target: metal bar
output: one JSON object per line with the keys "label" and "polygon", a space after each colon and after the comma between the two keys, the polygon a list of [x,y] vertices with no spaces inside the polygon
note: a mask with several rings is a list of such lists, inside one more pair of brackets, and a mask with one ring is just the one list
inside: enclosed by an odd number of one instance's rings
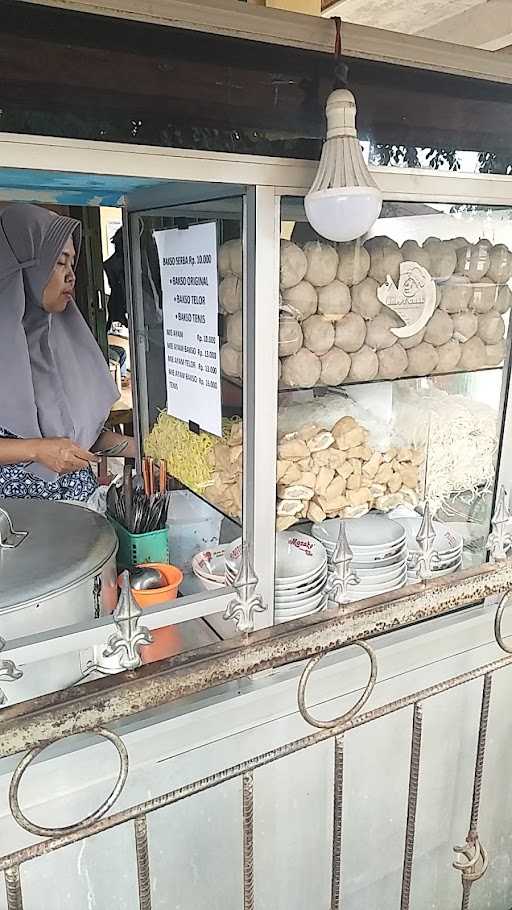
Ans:
{"label": "metal bar", "polygon": [[23,910],[23,899],[19,866],[15,865],[5,869],[4,873],[7,902],[7,910]]}
{"label": "metal bar", "polygon": [[[21,665],[51,658],[74,651],[103,646],[116,627],[111,616],[97,618],[93,627],[88,623],[63,627],[16,639],[10,640],[2,652],[2,659],[10,659]],[[220,595],[214,591],[203,594],[185,596],[177,601],[171,601],[144,610],[144,625],[151,630],[224,612],[233,595],[232,589],[219,589]]]}
{"label": "metal bar", "polygon": [[146,815],[222,784],[324,741],[343,732],[362,726],[379,718],[392,714],[417,702],[425,700],[512,665],[512,657],[508,656],[465,673],[345,721],[339,728],[320,729],[309,735],[198,780],[175,790],[124,810],[67,834],[51,838],[0,858],[0,871],[52,852],[135,819],[142,815]]}
{"label": "metal bar", "polygon": [[486,873],[488,863],[487,854],[480,842],[478,827],[480,803],[486,744],[492,680],[492,674],[487,673],[484,678],[475,766],[472,801],[469,830],[466,840],[466,847],[461,850],[455,848],[456,852],[461,852],[466,858],[466,862],[459,863],[455,866],[462,872],[462,893],[461,910],[469,910],[472,885]]}
{"label": "metal bar", "polygon": [[244,774],[242,779],[243,797],[243,871],[244,893],[244,910],[254,910],[254,782],[252,771]]}
{"label": "metal bar", "polygon": [[340,906],[341,880],[342,856],[342,827],[343,793],[344,753],[344,740],[343,735],[336,735],[334,742],[334,791],[332,869],[331,890],[331,910],[339,910]]}
{"label": "metal bar", "polygon": [[461,573],[455,581],[435,580],[410,587],[405,595],[401,592],[361,601],[353,610],[329,611],[323,621],[314,616],[254,633],[246,640],[233,639],[142,667],[135,673],[118,674],[113,678],[101,680],[2,709],[0,721],[0,757],[26,750],[52,739],[56,728],[63,737],[95,728],[180,699],[261,671],[290,664],[320,653],[326,653],[359,640],[442,615],[508,590],[512,585],[512,559],[474,571]]}
{"label": "metal bar", "polygon": [[144,814],[135,819],[134,824],[136,851],[139,900],[139,906],[140,910],[151,910],[152,906],[149,856],[147,823],[147,819]]}
{"label": "metal bar", "polygon": [[411,882],[413,862],[418,792],[422,729],[422,708],[421,704],[414,704],[410,763],[407,818],[405,843],[400,910],[409,910]]}
{"label": "metal bar", "polygon": [[257,593],[262,596],[266,610],[254,615],[255,629],[273,625],[275,545],[274,537],[276,501],[274,483],[268,481],[274,477],[277,453],[278,376],[279,288],[274,278],[279,274],[279,239],[280,233],[279,210],[273,187],[249,187],[244,202],[244,289],[243,312],[244,329],[243,404],[244,428],[243,509],[244,539],[248,545],[252,565],[259,582]]}
{"label": "metal bar", "polygon": [[469,836],[476,836],[478,824],[482,782],[486,744],[492,680],[492,674],[486,674],[483,685],[481,711],[475,768],[475,770]]}

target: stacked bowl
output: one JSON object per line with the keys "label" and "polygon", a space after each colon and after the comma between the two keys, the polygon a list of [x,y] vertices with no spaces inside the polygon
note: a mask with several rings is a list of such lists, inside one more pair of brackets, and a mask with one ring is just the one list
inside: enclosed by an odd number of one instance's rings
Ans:
{"label": "stacked bowl", "polygon": [[192,569],[194,574],[198,579],[204,590],[213,590],[225,586],[225,562],[226,552],[230,545],[224,545],[216,548],[202,551],[194,556],[192,560]]}
{"label": "stacked bowl", "polygon": [[[433,542],[433,547],[436,555],[431,568],[431,574],[433,578],[445,576],[459,570],[462,566],[463,552],[463,536],[448,524],[436,521],[432,521],[436,537]],[[421,515],[407,518],[397,518],[396,521],[403,527],[407,538],[408,554],[408,581],[412,583],[418,581],[417,563],[420,552],[420,547],[416,539],[422,522]]]}
{"label": "stacked bowl", "polygon": [[[323,609],[325,602],[325,587],[327,579],[328,564],[326,551],[320,543],[309,536],[291,530],[277,533],[276,538],[275,603],[275,622],[283,622],[298,618]],[[226,555],[226,584],[232,585],[239,569],[243,543],[239,540],[234,541]]]}
{"label": "stacked bowl", "polygon": [[[348,543],[353,554],[351,569],[358,577],[359,583],[349,588],[349,599],[355,601],[382,594],[403,587],[407,580],[407,535],[402,526],[395,521],[379,513],[372,512],[359,518],[345,520],[345,525]],[[335,552],[341,524],[340,519],[333,519],[312,525],[312,535],[324,546],[331,566]]]}

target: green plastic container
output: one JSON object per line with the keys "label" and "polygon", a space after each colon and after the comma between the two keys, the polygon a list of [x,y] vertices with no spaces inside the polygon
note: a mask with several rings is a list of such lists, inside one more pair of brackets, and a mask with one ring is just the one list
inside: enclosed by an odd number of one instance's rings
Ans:
{"label": "green plastic container", "polygon": [[116,532],[119,542],[119,547],[117,558],[119,570],[129,569],[137,565],[149,563],[169,563],[169,555],[168,528],[144,534],[134,534],[128,531],[111,518],[110,520]]}

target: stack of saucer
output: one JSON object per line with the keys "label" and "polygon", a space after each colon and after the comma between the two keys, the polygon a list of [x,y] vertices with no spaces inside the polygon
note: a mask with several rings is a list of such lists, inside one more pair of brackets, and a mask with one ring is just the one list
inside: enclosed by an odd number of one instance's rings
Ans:
{"label": "stack of saucer", "polygon": [[[433,544],[436,556],[431,569],[432,577],[440,577],[459,570],[462,566],[463,550],[464,541],[462,535],[448,524],[437,521],[433,521],[434,530],[436,535]],[[422,522],[422,517],[418,515],[407,518],[396,518],[397,522],[403,527],[407,537],[408,553],[408,581],[412,583],[420,579],[416,570],[417,561],[420,551],[420,547],[416,539]]]}
{"label": "stack of saucer", "polygon": [[[348,543],[353,554],[352,569],[359,579],[359,584],[354,585],[349,592],[350,599],[354,601],[378,595],[401,587],[407,582],[407,540],[405,531],[397,522],[379,513],[372,512],[359,518],[344,520]],[[312,535],[324,545],[330,564],[334,555],[340,529],[340,519],[331,519],[312,526]]]}
{"label": "stack of saucer", "polygon": [[[327,579],[327,555],[322,545],[309,536],[291,530],[277,533],[276,538],[275,607],[274,622],[283,622],[298,618],[323,609],[325,600],[325,587]],[[239,569],[242,549],[242,543],[240,539],[233,542],[226,556],[226,583],[231,586]]]}

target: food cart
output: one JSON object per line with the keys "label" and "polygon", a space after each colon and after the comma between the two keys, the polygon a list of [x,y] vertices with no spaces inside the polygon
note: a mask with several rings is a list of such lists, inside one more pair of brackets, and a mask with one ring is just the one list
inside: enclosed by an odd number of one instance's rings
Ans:
{"label": "food cart", "polygon": [[[204,660],[214,660],[215,648],[226,654],[224,675],[218,671],[208,679],[210,687],[215,680],[225,685],[205,698],[198,693],[192,700],[179,703],[178,714],[170,705],[164,710],[161,694],[154,698],[152,720],[144,714],[142,724],[127,717],[120,727],[125,742],[133,749],[130,800],[138,801],[141,793],[136,787],[147,787],[147,774],[151,768],[151,793],[158,793],[156,769],[164,757],[180,764],[179,754],[172,758],[169,749],[194,756],[194,763],[188,766],[187,776],[192,780],[223,764],[238,763],[247,750],[252,736],[260,729],[257,750],[275,749],[279,743],[303,730],[305,721],[296,713],[291,728],[286,720],[295,697],[298,670],[289,662],[341,642],[347,642],[401,625],[409,625],[404,631],[381,638],[376,645],[380,663],[379,682],[381,703],[401,698],[412,685],[417,691],[433,687],[446,670],[453,679],[464,672],[468,674],[468,686],[474,672],[491,654],[495,657],[498,649],[490,634],[491,618],[494,614],[492,605],[481,606],[487,597],[503,590],[509,583],[508,562],[481,570],[488,558],[488,536],[496,506],[496,489],[507,480],[506,440],[508,431],[507,406],[509,365],[507,353],[498,367],[485,363],[477,370],[435,372],[421,371],[421,376],[400,376],[392,380],[381,381],[374,376],[367,386],[360,382],[322,389],[298,389],[283,388],[279,378],[279,340],[280,248],[283,233],[287,250],[289,227],[303,224],[302,199],[312,177],[313,166],[305,163],[239,159],[213,154],[206,156],[167,151],[156,156],[150,149],[137,155],[138,173],[129,176],[145,178],[151,173],[155,186],[126,197],[126,228],[131,240],[130,273],[134,328],[133,339],[137,377],[139,433],[142,441],[162,419],[158,412],[166,402],[156,396],[162,388],[155,373],[161,366],[162,355],[155,356],[154,348],[163,348],[164,331],[162,322],[155,326],[144,313],[145,300],[142,292],[144,268],[141,246],[145,226],[175,229],[176,219],[180,219],[180,230],[199,223],[216,224],[218,232],[235,223],[236,231],[231,230],[229,242],[242,238],[243,260],[242,326],[243,362],[242,378],[233,385],[240,394],[243,419],[243,491],[241,520],[231,511],[230,520],[238,521],[245,547],[241,551],[247,561],[247,575],[232,588],[224,586],[193,592],[173,603],[144,611],[143,620],[138,615],[136,626],[151,629],[206,618],[218,636],[228,639],[223,645],[212,645],[204,651]],[[457,558],[454,574],[426,581],[407,579],[408,584],[370,599],[353,601],[311,616],[297,617],[292,623],[277,626],[273,653],[254,655],[244,639],[229,641],[238,626],[244,633],[252,624],[263,642],[266,635],[265,628],[274,625],[276,605],[275,591],[281,594],[274,578],[276,505],[285,500],[275,482],[279,450],[285,436],[295,441],[296,427],[286,423],[280,427],[280,415],[298,406],[302,415],[309,409],[334,408],[336,419],[341,420],[338,404],[352,394],[352,413],[360,423],[362,412],[371,413],[373,397],[377,397],[379,413],[373,416],[374,422],[396,420],[395,408],[404,388],[409,388],[413,409],[419,410],[418,396],[446,399],[455,396],[451,407],[455,413],[455,400],[468,421],[467,408],[474,406],[477,414],[484,413],[487,426],[495,442],[491,457],[497,468],[488,477],[489,461],[475,483],[473,498],[464,496],[464,490],[454,489],[446,500],[441,490],[442,507],[457,509],[457,522],[470,525],[464,540],[463,566]],[[383,216],[376,228],[377,236],[391,237],[396,243],[424,242],[431,233],[430,225],[435,221],[438,236],[446,228],[459,236],[472,232],[467,240],[474,244],[481,240],[506,242],[506,214],[510,190],[507,178],[461,177],[448,174],[414,173],[381,169],[374,173],[386,199]],[[87,670],[87,655],[92,654],[97,665],[105,651],[105,643],[117,634],[118,649],[112,649],[119,662],[117,670],[122,669],[129,642],[121,622],[117,623],[109,616],[78,627],[65,627],[7,642],[2,657],[12,662],[11,671],[3,674],[2,687],[13,707],[3,709],[9,726],[18,731],[5,751],[15,753],[22,747],[24,717],[27,724],[31,716],[30,706],[13,704],[27,696],[22,688],[16,699],[16,687],[28,683],[28,694],[40,694],[53,688],[51,670],[63,656],[76,655],[76,669]],[[332,716],[343,714],[349,706],[351,689],[364,685],[361,658],[343,650],[331,656],[315,676],[314,696],[308,692],[308,709],[328,701],[319,711]],[[309,830],[317,832],[320,807],[328,800],[330,752],[323,748],[318,752],[304,753],[294,771],[286,770],[286,785],[277,770],[288,831],[291,823],[286,807],[291,789],[305,773],[314,777],[315,787],[302,794]],[[465,761],[466,773],[471,779],[474,750],[471,745],[479,712],[475,688],[461,702],[444,708],[441,716],[448,729],[457,717],[464,716],[454,749],[453,761]],[[402,754],[393,757],[393,766],[406,761],[409,747],[405,726],[410,722],[404,711],[390,741],[388,729],[375,724],[371,732],[377,739],[356,745],[357,751],[347,753],[347,763],[367,763],[371,754],[379,754],[379,768],[386,766],[382,756],[398,741],[403,745]],[[112,774],[107,745],[90,745],[78,749],[73,760],[73,780],[77,779],[77,762],[96,768],[95,781],[81,787],[79,800],[88,806],[93,794],[104,792],[106,779]],[[63,753],[38,764],[29,795],[25,792],[27,814],[39,801],[46,774],[57,775],[57,766],[66,765]],[[69,811],[69,787],[74,793],[74,784],[62,769],[57,789],[54,784],[51,818]],[[288,665],[286,669],[268,675],[252,676],[238,683],[229,674],[233,671],[228,654],[235,660],[235,655],[245,655],[235,675],[253,673],[256,667]],[[1,842],[23,848],[25,835],[15,822],[6,818]],[[72,169],[74,159],[80,175],[80,148],[71,149],[56,142],[55,168],[59,169],[59,153]],[[87,683],[83,691],[100,702],[116,678]],[[433,450],[436,440],[431,420],[429,431],[409,441],[409,448],[424,446]],[[300,847],[295,843],[293,862],[299,867],[311,853],[301,827]],[[66,702],[73,703],[73,690],[51,696],[52,711],[65,711]],[[292,524],[280,534],[292,532],[299,542],[308,536],[309,527],[299,516],[298,525]],[[397,858],[401,848],[401,833],[406,815],[398,812],[396,831],[392,836]],[[102,151],[104,165],[94,164],[95,169],[116,170],[120,165],[110,151]],[[211,735],[220,736],[230,744],[222,759],[219,752],[211,753]],[[131,872],[125,871],[118,879],[118,885],[131,894],[134,886]],[[187,813],[177,814],[171,824],[197,826],[197,820]],[[264,861],[274,870],[271,888],[279,892],[278,868],[268,856]],[[197,428],[185,425],[185,438],[193,446],[198,438]],[[268,780],[268,798],[272,803],[276,796],[277,778]],[[32,154],[32,168],[43,163],[44,147]],[[193,846],[203,858],[208,852],[203,836]],[[391,799],[402,800],[404,781],[397,775],[397,791]],[[188,893],[185,879],[179,884],[177,870],[173,864],[172,882]],[[214,181],[208,184],[196,178],[207,167]],[[13,763],[5,757],[5,783],[12,777]],[[111,718],[122,716],[123,710],[114,697]],[[445,520],[437,502],[431,501],[435,520]],[[164,174],[171,168],[182,180],[165,181]],[[24,887],[30,895],[31,877],[22,869]],[[236,847],[227,840],[222,849],[227,851],[223,863]],[[372,867],[375,887],[381,887],[381,873]],[[68,722],[68,732],[80,730],[81,721]],[[43,737],[45,704],[43,699],[39,736]],[[152,869],[164,858],[157,846],[157,856],[152,858]],[[192,663],[201,657],[202,651],[195,649],[190,656]],[[303,419],[298,431],[319,419]],[[410,625],[413,620],[430,618],[426,625]],[[198,492],[202,499],[208,499],[209,485]],[[365,438],[364,444],[376,451],[379,445]],[[49,830],[43,821],[40,828],[28,828],[35,833]],[[61,862],[60,854],[52,852],[50,863]],[[369,774],[376,788],[379,776],[375,770]],[[441,455],[439,450],[430,456],[435,466]],[[413,466],[410,452],[401,464]],[[278,620],[283,621],[283,601],[281,597]],[[207,888],[208,874],[196,887]],[[355,806],[353,812],[347,809],[347,819],[358,815]],[[112,868],[98,888],[106,887]],[[141,673],[141,683],[151,668],[147,666]],[[38,876],[32,880],[35,887],[40,888],[41,881]],[[459,612],[460,606],[475,604],[466,611]],[[127,837],[125,829],[118,828],[118,836]],[[377,815],[384,809],[378,801],[375,811]],[[149,191],[151,195],[151,205],[143,198]],[[418,485],[418,504],[424,495]],[[279,648],[289,638],[289,649]],[[89,839],[87,849],[93,849],[94,839]],[[440,758],[432,754],[429,760],[435,763]],[[459,824],[458,807],[453,825]],[[56,827],[62,827],[73,822],[66,820]],[[435,468],[434,477],[438,479],[440,468]],[[236,900],[231,891],[226,900]],[[447,614],[437,621],[433,617],[440,614]],[[355,855],[354,864],[364,861]],[[385,444],[394,449],[393,439]],[[329,433],[333,426],[321,426]],[[441,417],[439,423],[443,426],[447,418]],[[465,208],[470,204],[473,208],[467,214]],[[189,838],[179,838],[183,846]],[[201,717],[200,731],[195,722]],[[231,392],[230,409],[235,398]],[[17,679],[16,669],[24,675]],[[196,644],[206,643],[203,636]],[[242,716],[244,733],[239,726]],[[22,906],[12,902],[7,907]],[[382,455],[388,450],[381,445]],[[497,816],[492,821],[499,827]],[[428,469],[425,475],[428,490]],[[449,514],[447,525],[454,517]],[[139,753],[139,741],[144,749]],[[237,799],[234,789],[231,798]],[[355,828],[351,836],[357,838]],[[330,445],[320,451],[329,451]]]}
{"label": "food cart", "polygon": [[[142,451],[163,462],[187,498],[217,516],[216,537],[205,549],[223,551],[225,578],[212,557],[192,555],[184,597],[140,611],[126,598],[118,612],[8,638],[2,649],[0,864],[6,885],[0,904],[8,910],[45,906],[122,907],[195,906],[251,907],[332,905],[436,906],[477,893],[481,876],[493,906],[510,907],[508,792],[493,785],[508,776],[508,614],[498,601],[511,587],[505,490],[511,488],[508,324],[511,178],[375,167],[372,171],[385,199],[382,215],[370,236],[350,250],[327,248],[308,235],[302,202],[317,169],[314,161],[3,134],[0,178],[12,198],[44,199],[52,191],[66,205],[66,191],[89,201],[116,194],[123,210],[136,394],[135,425]],[[404,263],[432,294],[432,314],[404,343],[390,338],[398,324],[381,320],[388,275],[398,296]],[[216,258],[214,285],[223,311],[216,331],[195,329],[195,344],[168,317],[201,312],[205,276]],[[180,656],[140,668],[145,633],[171,625],[183,639]],[[169,391],[189,379],[175,373],[202,376],[209,406],[178,415]],[[367,520],[404,527],[388,558]],[[364,583],[366,545],[391,561]],[[185,279],[182,301],[166,300],[165,281]],[[340,537],[340,519],[364,528],[362,539]],[[170,549],[184,538],[178,520],[170,532]]]}

